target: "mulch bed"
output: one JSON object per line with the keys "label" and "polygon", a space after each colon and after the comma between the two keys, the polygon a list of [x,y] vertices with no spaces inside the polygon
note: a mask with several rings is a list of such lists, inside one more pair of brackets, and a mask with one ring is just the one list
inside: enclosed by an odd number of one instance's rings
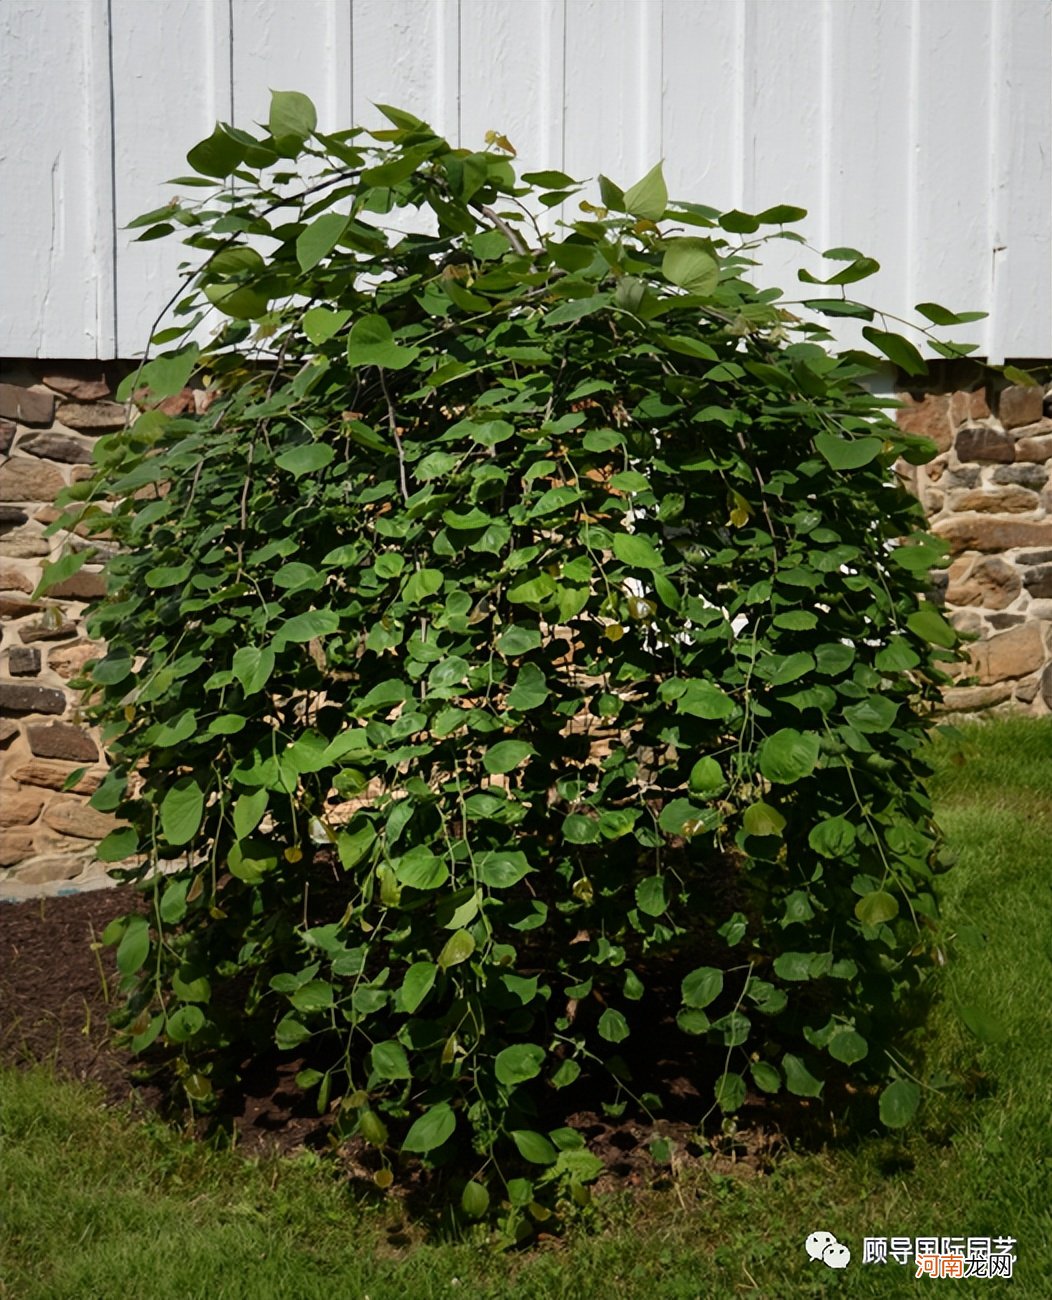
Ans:
{"label": "mulch bed", "polygon": [[[187,1124],[187,1114],[174,1109],[164,1077],[120,1046],[108,1018],[120,1005],[113,949],[101,946],[100,937],[110,919],[141,907],[141,896],[130,886],[0,906],[0,1064],[18,1067],[49,1063],[59,1075],[99,1086],[111,1104],[130,1104],[141,1113],[159,1113]],[[647,1149],[657,1137],[670,1137],[675,1145],[674,1168],[704,1160],[711,1172],[765,1172],[783,1143],[785,1118],[767,1099],[751,1099],[732,1135],[720,1135],[718,1114],[710,1118],[713,1135],[699,1146],[695,1124],[712,1096],[711,1063],[696,1057],[654,1060],[669,1107],[657,1122],[629,1112],[613,1121],[580,1099],[571,1120],[608,1167],[605,1186],[651,1186],[668,1171],[654,1160]],[[289,1060],[286,1055],[243,1063],[239,1083],[222,1094],[217,1115],[189,1126],[200,1135],[221,1127],[246,1154],[329,1147],[330,1115],[318,1116],[312,1098],[302,1098],[294,1082],[303,1060]],[[373,1153],[352,1141],[340,1152],[350,1175],[369,1178]],[[675,1046],[684,1036],[659,1034],[648,1050]]]}

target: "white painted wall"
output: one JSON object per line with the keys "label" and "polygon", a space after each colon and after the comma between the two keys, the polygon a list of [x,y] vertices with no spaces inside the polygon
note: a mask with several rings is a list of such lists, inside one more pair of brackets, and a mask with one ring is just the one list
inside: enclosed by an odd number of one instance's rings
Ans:
{"label": "white painted wall", "polygon": [[[0,356],[107,357],[138,354],[172,282],[180,247],[132,243],[123,223],[168,199],[163,180],[186,170],[185,153],[219,118],[244,126],[266,118],[270,87],[303,90],[316,101],[323,129],[377,121],[375,100],[407,107],[459,142],[476,147],[490,127],[508,134],[525,168],[557,167],[579,176],[603,171],[629,185],[662,156],[674,196],[749,211],[788,201],[813,212],[802,228],[818,247],[849,244],[877,257],[885,268],[864,286],[866,298],[906,315],[922,299],[991,313],[969,332],[991,359],[1052,357],[1052,0],[0,0]],[[787,292],[795,287],[795,251],[785,244],[786,259],[770,267]]]}

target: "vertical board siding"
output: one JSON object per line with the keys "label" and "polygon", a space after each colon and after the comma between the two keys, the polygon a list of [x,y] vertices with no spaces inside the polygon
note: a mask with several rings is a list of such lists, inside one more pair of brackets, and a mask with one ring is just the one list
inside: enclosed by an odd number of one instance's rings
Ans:
{"label": "vertical board siding", "polygon": [[[522,170],[558,169],[583,178],[602,172],[628,186],[663,157],[671,194],[726,210],[793,203],[810,211],[800,227],[813,252],[787,241],[764,253],[763,274],[799,299],[798,266],[830,270],[818,254],[832,245],[857,247],[882,263],[863,295],[903,315],[924,299],[991,314],[963,332],[991,359],[1052,357],[1052,98],[1047,91],[1052,39],[1052,0],[322,0],[0,0],[0,72],[7,96],[0,148],[0,188],[7,198],[0,250],[0,356],[103,357],[140,353],[157,311],[174,288],[182,247],[135,242],[125,223],[171,197],[165,179],[187,172],[186,151],[220,119],[248,129],[267,118],[270,89],[301,89],[316,101],[321,129],[382,125],[377,102],[406,107],[463,147],[481,148],[488,129],[504,133],[516,147]],[[544,217],[549,223],[577,215],[577,198]]]}

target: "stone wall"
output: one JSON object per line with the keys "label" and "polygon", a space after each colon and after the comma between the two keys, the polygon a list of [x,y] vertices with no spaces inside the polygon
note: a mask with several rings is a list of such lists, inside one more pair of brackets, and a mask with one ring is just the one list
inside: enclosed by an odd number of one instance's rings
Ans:
{"label": "stone wall", "polygon": [[[99,564],[89,564],[38,601],[32,598],[46,558],[57,558],[65,544],[86,545],[76,534],[45,538],[44,529],[59,514],[51,502],[62,487],[87,473],[93,442],[101,434],[124,426],[125,409],[111,398],[128,363],[15,362],[0,368],[0,886],[66,882],[81,886],[105,876],[94,858],[94,843],[111,829],[114,820],[87,805],[106,768],[98,738],[84,725],[70,681],[99,650],[83,632],[84,603],[104,590]],[[934,575],[936,594],[957,626],[978,636],[945,699],[950,710],[1052,711],[1052,484],[1052,412],[1042,388],[1009,387],[996,394],[964,388],[959,374],[949,378],[952,391],[903,393],[899,422],[908,430],[934,438],[940,454],[929,466],[900,468],[929,513],[934,531],[948,540],[954,557],[948,570]],[[187,391],[163,404],[174,414],[195,406],[195,395]],[[66,780],[81,768],[84,774],[66,791]]]}
{"label": "stone wall", "polygon": [[936,593],[954,626],[979,638],[969,645],[969,662],[955,670],[956,683],[944,696],[952,711],[996,710],[1048,714],[1052,706],[1052,387],[1008,386],[995,393],[980,388],[970,391],[899,393],[906,406],[896,417],[903,429],[933,438],[940,454],[925,467],[900,466],[900,472],[926,508],[932,531],[950,544],[952,562],[947,570],[932,575]]}
{"label": "stone wall", "polygon": [[[57,558],[66,544],[87,545],[79,536],[44,537],[45,528],[59,513],[51,503],[60,488],[87,474],[95,437],[125,425],[125,410],[111,395],[127,366],[74,362],[66,363],[12,363],[0,367],[0,819],[0,880],[35,885],[45,882],[87,882],[105,873],[95,861],[94,844],[113,827],[113,818],[91,808],[87,801],[106,771],[98,738],[81,721],[76,694],[69,686],[87,660],[100,652],[83,634],[82,619],[86,601],[105,591],[99,564],[90,564],[37,600],[33,598],[44,560]],[[83,768],[83,774],[67,791],[66,780]]]}

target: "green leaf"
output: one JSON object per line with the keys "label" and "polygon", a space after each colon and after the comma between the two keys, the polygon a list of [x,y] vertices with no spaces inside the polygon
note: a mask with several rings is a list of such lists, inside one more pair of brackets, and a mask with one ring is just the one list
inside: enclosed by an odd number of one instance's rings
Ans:
{"label": "green leaf", "polygon": [[732,698],[725,693],[716,683],[705,680],[691,680],[686,683],[685,689],[675,702],[675,710],[679,713],[684,713],[707,720],[722,720],[730,716],[735,710],[736,706]]}
{"label": "green leaf", "polygon": [[995,1043],[1003,1041],[1007,1036],[1007,1028],[995,1015],[982,1006],[972,1004],[959,1006],[960,1017],[972,1034],[980,1041],[986,1043]]}
{"label": "green leaf", "polygon": [[236,838],[240,840],[251,834],[256,828],[263,817],[269,800],[269,793],[265,788],[255,791],[241,794],[235,802],[233,810],[233,825]]}
{"label": "green leaf", "polygon": [[411,1127],[402,1144],[402,1150],[411,1153],[426,1154],[443,1145],[454,1133],[456,1126],[456,1116],[448,1102],[442,1102],[432,1107],[418,1118]]}
{"label": "green leaf", "polygon": [[714,1094],[718,1105],[724,1113],[733,1113],[739,1110],[744,1103],[746,1092],[746,1086],[743,1078],[739,1073],[729,1072],[721,1076],[714,1085]]}
{"label": "green leaf", "polygon": [[168,790],[160,804],[160,819],[162,831],[167,842],[174,847],[189,843],[197,833],[201,823],[204,807],[204,794],[193,777],[185,776],[178,779]]}
{"label": "green leaf", "polygon": [[497,639],[497,648],[503,654],[509,657],[517,657],[539,647],[542,639],[539,631],[535,628],[518,625],[511,625],[505,629]]}
{"label": "green leaf", "polygon": [[763,801],[758,801],[746,807],[743,817],[743,827],[747,835],[760,837],[781,836],[787,821],[778,810]]}
{"label": "green leaf", "polygon": [[907,618],[907,626],[920,638],[939,647],[951,648],[957,643],[957,632],[943,617],[934,606],[924,604]]}
{"label": "green leaf", "polygon": [[251,837],[231,845],[227,855],[227,868],[234,877],[250,885],[255,885],[261,882],[267,873],[274,870],[278,863],[277,849],[266,840]]}
{"label": "green leaf", "polygon": [[509,585],[506,598],[511,602],[539,607],[557,592],[557,585],[554,579],[546,573],[538,574],[528,573]]}
{"label": "green leaf", "polygon": [[632,215],[657,222],[664,216],[669,200],[668,191],[663,175],[662,164],[660,162],[639,181],[624,192],[624,210]]}
{"label": "green leaf", "polygon": [[199,359],[200,351],[197,344],[193,343],[177,351],[156,358],[143,367],[138,381],[149,388],[154,398],[164,398],[178,393],[185,387]]}
{"label": "green leaf", "polygon": [[400,996],[402,1007],[407,1014],[412,1015],[420,1006],[433,986],[439,969],[436,964],[428,961],[414,962],[406,971],[400,990]]}
{"label": "green leaf", "polygon": [[726,779],[718,762],[713,757],[703,757],[693,765],[688,780],[689,789],[695,794],[714,794],[723,789],[726,784]]}
{"label": "green leaf", "polygon": [[808,841],[811,847],[822,856],[831,859],[841,858],[849,852],[854,845],[856,836],[854,826],[841,815],[824,820],[813,827],[808,836]]}
{"label": "green leaf", "polygon": [[558,1153],[550,1141],[540,1133],[530,1130],[512,1130],[509,1134],[523,1159],[531,1163],[542,1165],[547,1165],[555,1163]]}
{"label": "green leaf", "polygon": [[908,375],[915,376],[927,375],[927,367],[921,355],[913,344],[900,335],[879,330],[872,326],[862,326],[862,334],[870,342],[885,356]]}
{"label": "green leaf", "polygon": [[288,998],[296,1010],[304,1014],[308,1014],[327,1010],[334,1005],[335,993],[332,985],[326,980],[311,980],[297,988]]}
{"label": "green leaf", "polygon": [[750,1072],[754,1082],[761,1091],[771,1094],[777,1093],[781,1089],[782,1080],[778,1069],[766,1061],[757,1061],[750,1064]]}
{"label": "green leaf", "polygon": [[138,852],[139,845],[138,834],[132,827],[122,827],[108,833],[98,845],[96,849],[96,857],[103,862],[117,862],[133,856]]}
{"label": "green leaf", "polygon": [[303,93],[292,91],[273,91],[271,98],[269,117],[269,131],[282,148],[301,146],[317,127],[317,113],[312,101]]}
{"label": "green leaf", "polygon": [[165,1027],[166,1036],[173,1042],[180,1043],[188,1041],[204,1027],[206,1018],[200,1007],[193,1005],[187,1005],[179,1008],[173,1013],[167,1016]]}
{"label": "green leaf", "polygon": [[867,436],[851,439],[823,431],[814,435],[815,447],[831,467],[836,470],[856,469],[868,464],[881,452],[883,445],[881,438]]}
{"label": "green leaf", "polygon": [[278,626],[275,632],[275,644],[282,649],[288,642],[303,643],[335,632],[339,626],[339,617],[334,610],[327,609],[313,610],[294,616]]}
{"label": "green leaf", "polygon": [[322,443],[312,443],[296,447],[276,457],[275,462],[280,468],[292,473],[295,478],[299,478],[308,473],[315,473],[329,465],[335,457],[335,452],[332,446]]}
{"label": "green leaf", "polygon": [[513,685],[506,698],[506,703],[509,708],[525,711],[536,708],[545,703],[550,693],[546,678],[542,670],[534,664],[528,663],[522,666]]}
{"label": "green leaf", "polygon": [[297,260],[302,271],[309,271],[331,252],[345,231],[349,222],[349,217],[338,213],[326,213],[319,217],[301,232],[296,241],[296,250]]}
{"label": "green leaf", "polygon": [[397,861],[395,870],[396,878],[400,884],[425,891],[436,889],[442,886],[448,878],[449,870],[444,860],[425,846],[418,844]]}
{"label": "green leaf", "polygon": [[613,550],[616,557],[623,563],[650,571],[663,567],[664,561],[649,538],[637,534],[615,533],[613,539]]}
{"label": "green leaf", "polygon": [[597,821],[593,818],[580,814],[570,814],[564,819],[562,827],[563,838],[571,843],[582,845],[596,842],[599,838],[599,829]]}
{"label": "green leaf", "polygon": [[406,601],[413,604],[422,602],[438,592],[442,588],[444,581],[442,572],[436,569],[424,568],[413,573],[408,579],[403,589],[403,594]]}
{"label": "green leaf", "polygon": [[444,971],[469,959],[475,950],[475,939],[468,930],[459,930],[450,936],[439,954],[437,961],[439,968]]}
{"label": "green leaf", "polygon": [[855,916],[866,926],[877,926],[893,920],[899,913],[899,904],[893,895],[880,890],[867,892],[854,907]]}
{"label": "green leaf", "polygon": [[244,146],[219,125],[217,124],[211,135],[193,147],[186,156],[188,162],[192,169],[202,175],[217,178],[225,178],[240,166],[245,156]]}
{"label": "green leaf", "polygon": [[241,683],[246,696],[252,695],[261,689],[269,679],[275,666],[275,653],[270,647],[245,646],[238,649],[233,656],[232,669],[234,677]]}
{"label": "green leaf", "polygon": [[709,967],[699,967],[684,978],[681,985],[682,999],[685,1006],[700,1010],[711,1004],[722,992],[724,981],[723,972],[717,968]]}
{"label": "green leaf", "polygon": [[773,965],[775,973],[782,979],[790,981],[806,981],[815,977],[813,953],[789,951],[781,954],[775,958]]}
{"label": "green leaf", "polygon": [[607,1008],[603,1013],[598,1022],[598,1031],[601,1037],[610,1042],[617,1043],[629,1037],[630,1029],[622,1013],[612,1008]]}
{"label": "green leaf", "polygon": [[488,1190],[479,1182],[472,1179],[466,1183],[461,1195],[461,1208],[465,1216],[469,1219],[475,1221],[483,1219],[489,1210],[490,1202],[490,1196]]}
{"label": "green leaf", "polygon": [[508,1047],[499,1052],[495,1060],[495,1072],[497,1080],[507,1087],[514,1087],[535,1077],[540,1073],[546,1054],[543,1048],[533,1044],[525,1043]]}
{"label": "green leaf", "polygon": [[536,753],[534,747],[526,741],[506,740],[493,745],[485,753],[482,761],[486,771],[492,775],[505,774],[520,766],[527,758]]}
{"label": "green leaf", "polygon": [[405,1051],[401,1044],[394,1040],[388,1040],[374,1044],[370,1056],[373,1072],[383,1080],[411,1079],[412,1073]]}
{"label": "green leaf", "polygon": [[813,1097],[820,1095],[824,1083],[814,1076],[807,1068],[802,1059],[792,1053],[785,1053],[782,1059],[782,1066],[788,1091],[798,1096]]}
{"label": "green leaf", "polygon": [[880,1121],[888,1128],[900,1128],[906,1126],[913,1118],[919,1105],[921,1095],[920,1088],[914,1082],[904,1079],[897,1079],[881,1092],[879,1104]]}
{"label": "green leaf", "polygon": [[150,950],[150,934],[149,925],[145,917],[133,916],[129,921],[117,949],[116,962],[118,970],[124,975],[133,975],[143,967]]}
{"label": "green leaf", "polygon": [[663,914],[667,909],[668,904],[666,899],[664,878],[660,876],[652,876],[638,883],[634,892],[638,909],[646,915],[653,917],[657,917]]}
{"label": "green leaf", "polygon": [[844,709],[845,718],[859,731],[868,734],[882,733],[888,731],[894,724],[898,711],[897,702],[885,696],[873,695],[854,705],[849,706]]}
{"label": "green leaf", "polygon": [[483,853],[477,857],[476,862],[480,880],[488,887],[500,889],[509,888],[525,877],[531,869],[524,854],[518,851],[496,850]]}
{"label": "green leaf", "polygon": [[364,366],[376,366],[393,370],[401,370],[413,363],[419,354],[419,349],[398,344],[395,340],[390,325],[384,317],[377,315],[368,315],[358,319],[349,331],[347,352],[349,364],[353,367]]}
{"label": "green leaf", "polygon": [[831,1037],[827,1049],[830,1055],[835,1059],[847,1065],[852,1065],[865,1058],[869,1049],[867,1041],[859,1034],[850,1028],[836,1033]]}
{"label": "green leaf", "polygon": [[316,307],[308,310],[303,316],[302,327],[305,335],[311,343],[320,346],[337,334],[350,318],[351,311],[337,311],[324,307]]}
{"label": "green leaf", "polygon": [[816,766],[819,754],[819,737],[813,733],[802,733],[791,728],[783,728],[767,737],[759,748],[759,767],[764,777],[773,783],[790,784],[810,776]]}
{"label": "green leaf", "polygon": [[719,266],[710,241],[694,237],[684,237],[667,241],[662,264],[662,273],[668,280],[692,293],[707,295],[712,293],[719,281]]}

